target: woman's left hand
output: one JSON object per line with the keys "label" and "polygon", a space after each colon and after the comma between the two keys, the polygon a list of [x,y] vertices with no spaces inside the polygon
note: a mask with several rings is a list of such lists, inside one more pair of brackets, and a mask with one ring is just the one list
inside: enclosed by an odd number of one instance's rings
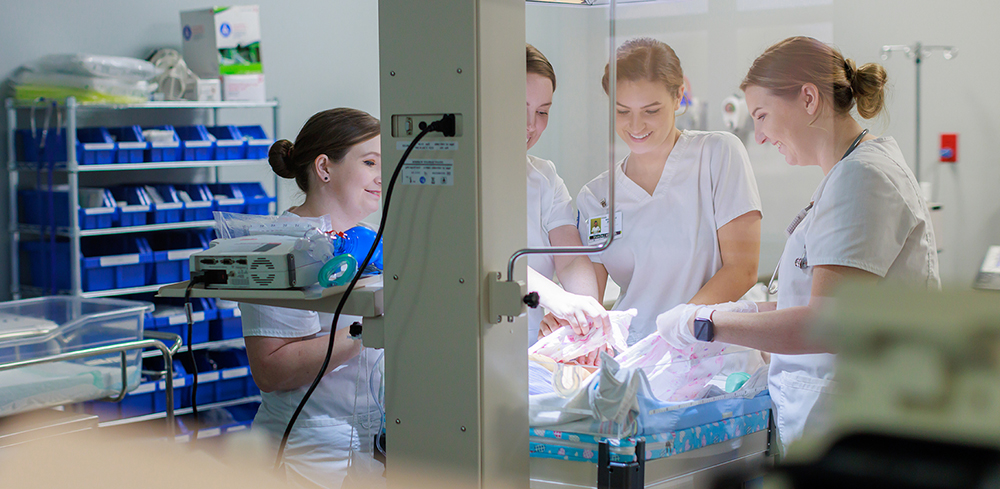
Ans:
{"label": "woman's left hand", "polygon": [[663,339],[674,348],[680,349],[698,341],[694,336],[693,331],[693,324],[695,316],[698,310],[705,306],[690,304],[680,304],[656,317],[656,323],[658,332]]}

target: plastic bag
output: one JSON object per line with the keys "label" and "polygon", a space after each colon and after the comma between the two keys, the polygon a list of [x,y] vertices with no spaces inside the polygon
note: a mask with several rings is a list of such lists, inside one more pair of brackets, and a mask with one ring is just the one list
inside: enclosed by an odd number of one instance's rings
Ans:
{"label": "plastic bag", "polygon": [[61,73],[89,77],[112,78],[127,82],[147,81],[155,77],[162,71],[151,63],[140,59],[125,57],[97,55],[77,53],[78,54],[55,54],[42,57],[36,64],[39,71],[54,73]]}
{"label": "plastic bag", "polygon": [[576,335],[571,328],[563,327],[536,342],[528,351],[529,355],[542,355],[560,363],[569,362],[600,348],[606,345],[610,346],[619,351],[627,350],[626,340],[631,320],[636,316],[637,310],[633,308],[626,311],[609,311],[612,326],[610,338],[606,336],[605,331],[601,328],[593,328],[585,335]]}
{"label": "plastic bag", "polygon": [[333,229],[328,216],[313,218],[281,215],[275,216],[242,214],[225,212],[214,212],[216,235],[224,239],[255,235],[279,235],[301,237],[312,228],[322,231]]}
{"label": "plastic bag", "polygon": [[99,94],[112,96],[137,98],[143,101],[148,99],[151,93],[156,89],[156,85],[143,81],[127,81],[118,79],[60,73],[32,71],[28,69],[24,69],[15,74],[12,78],[12,82],[17,85],[48,87],[57,87],[95,92]]}

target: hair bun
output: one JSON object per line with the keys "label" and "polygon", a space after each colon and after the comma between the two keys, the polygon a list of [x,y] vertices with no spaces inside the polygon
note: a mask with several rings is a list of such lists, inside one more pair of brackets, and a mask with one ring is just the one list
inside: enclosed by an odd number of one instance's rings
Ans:
{"label": "hair bun", "polygon": [[857,75],[857,70],[855,62],[849,58],[844,58],[844,64],[845,76],[848,82],[853,86],[855,83]]}
{"label": "hair bun", "polygon": [[291,169],[289,163],[291,162],[294,146],[292,142],[286,139],[282,139],[277,141],[270,147],[268,155],[268,161],[273,171],[279,176],[283,178],[295,178],[295,174]]}

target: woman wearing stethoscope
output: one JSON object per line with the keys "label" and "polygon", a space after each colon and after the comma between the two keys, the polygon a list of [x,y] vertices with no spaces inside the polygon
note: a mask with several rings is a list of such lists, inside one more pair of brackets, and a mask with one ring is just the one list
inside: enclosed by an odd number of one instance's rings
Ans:
{"label": "woman wearing stethoscope", "polygon": [[872,63],[856,68],[854,62],[829,46],[811,38],[793,37],[772,46],[755,61],[741,86],[755,124],[756,142],[774,144],[790,165],[820,167],[825,175],[809,203],[787,229],[789,236],[779,262],[780,276],[776,302],[758,304],[759,313],[749,314],[715,311],[710,308],[675,308],[656,319],[660,332],[669,342],[718,341],[772,351],[768,388],[776,409],[776,422],[783,448],[802,435],[808,416],[832,381],[834,356],[806,340],[804,333],[815,307],[837,283],[847,278],[871,282],[891,281],[940,288],[935,240],[926,205],[893,137],[872,137],[849,113],[854,106],[866,120],[877,116],[883,108],[886,73],[880,65]]}
{"label": "woman wearing stethoscope", "polygon": [[[680,131],[674,124],[684,91],[684,76],[677,56],[667,44],[646,37],[627,41],[617,50],[616,133],[629,146],[630,154],[615,166],[615,238],[608,250],[593,256],[601,296],[609,275],[623,290],[614,308],[618,311],[635,307],[639,312],[630,325],[628,344],[634,343],[654,332],[656,315],[680,303],[713,304],[738,300],[756,281],[759,256],[761,205],[746,149],[736,136],[723,132]],[[601,245],[609,235],[609,175],[607,171],[584,186],[576,199],[579,212],[578,227],[584,245]],[[602,84],[608,92],[609,76],[607,67]]]}

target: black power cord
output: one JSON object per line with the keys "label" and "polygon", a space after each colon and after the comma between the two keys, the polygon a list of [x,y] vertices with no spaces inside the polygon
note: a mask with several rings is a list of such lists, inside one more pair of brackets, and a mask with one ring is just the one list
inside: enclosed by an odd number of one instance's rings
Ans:
{"label": "black power cord", "polygon": [[[198,376],[198,369],[192,348],[193,328],[193,310],[190,300],[191,291],[195,285],[206,281],[204,275],[192,275],[186,288],[184,298],[184,307],[187,323],[187,352],[192,365],[193,375],[191,403],[192,411],[195,421],[195,429],[192,436],[192,440],[197,440],[198,431],[199,415],[197,404]],[[172,366],[167,367],[172,369]]]}
{"label": "black power cord", "polygon": [[276,471],[280,468],[286,446],[293,426],[304,406],[324,376],[332,355],[335,340],[336,326],[347,300],[370,261],[381,240],[395,184],[403,166],[407,158],[420,140],[427,134],[431,132],[440,132],[447,137],[453,137],[456,132],[456,118],[454,114],[446,114],[441,119],[428,124],[422,121],[418,127],[422,130],[410,143],[397,164],[388,185],[378,230],[371,247],[364,260],[359,266],[355,275],[345,291],[336,309],[332,323],[328,346],[324,361],[317,375],[295,410],[287,425],[281,440],[274,467]]}

